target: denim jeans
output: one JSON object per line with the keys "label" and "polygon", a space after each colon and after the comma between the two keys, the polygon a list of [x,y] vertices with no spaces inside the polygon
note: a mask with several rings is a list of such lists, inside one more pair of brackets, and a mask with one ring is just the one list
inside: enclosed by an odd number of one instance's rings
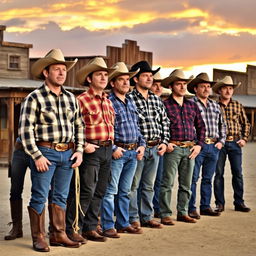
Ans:
{"label": "denim jeans", "polygon": [[[101,203],[106,190],[108,184],[110,180],[110,172],[112,156],[112,145],[98,148],[95,152],[91,153],[84,153],[83,157],[83,161],[79,168],[80,180],[80,202],[81,208],[85,216],[80,213],[79,222],[78,224],[80,229],[84,232],[94,230],[96,230]],[[74,179],[72,179],[68,201],[66,216],[66,233],[72,233],[73,231],[72,225],[76,217],[75,202]]]}
{"label": "denim jeans", "polygon": [[195,161],[188,158],[191,153],[189,148],[175,147],[174,151],[169,153],[165,153],[164,158],[164,163],[163,174],[160,192],[160,215],[163,219],[163,217],[172,216],[171,203],[172,191],[175,179],[176,173],[178,170],[178,180],[179,184],[178,188],[177,209],[177,215],[188,215],[188,205],[191,193],[191,185],[192,177],[194,166]]}
{"label": "denim jeans", "polygon": [[27,168],[29,168],[30,162],[30,157],[28,154],[27,155],[23,149],[15,149],[13,153],[11,167],[11,182],[10,197],[10,201],[21,200],[22,198],[22,194],[24,186],[24,181]]}
{"label": "denim jeans", "polygon": [[42,211],[45,203],[48,198],[49,191],[51,187],[51,193],[49,196],[49,203],[54,203],[58,205],[64,209],[66,209],[66,202],[69,190],[69,187],[73,172],[72,166],[72,162],[70,159],[73,153],[72,149],[63,152],[59,152],[53,149],[45,147],[39,146],[39,149],[45,158],[46,157],[51,163],[51,165],[48,165],[49,170],[44,172],[39,172],[36,168],[35,163],[31,158],[31,178],[32,184],[30,206],[35,209],[40,215]]}
{"label": "denim jeans", "polygon": [[159,199],[161,183],[163,171],[163,156],[160,156],[159,160],[159,164],[158,165],[156,179],[154,185],[154,190],[153,205],[154,211],[155,213],[159,213],[160,211]]}
{"label": "denim jeans", "polygon": [[[136,158],[137,152],[134,150],[126,150],[121,158],[117,159],[116,160],[112,159],[111,170],[111,180],[107,187],[105,195],[102,201],[101,216],[101,222],[103,230],[107,230],[115,227],[118,229],[124,228],[129,226],[129,194],[131,190],[131,186],[136,168],[137,164],[137,160]],[[116,226],[114,220],[114,210],[116,215]]]}
{"label": "denim jeans", "polygon": [[195,165],[192,178],[191,192],[192,192],[189,204],[189,212],[196,210],[196,196],[197,180],[198,182],[201,166],[202,168],[202,175],[200,193],[201,198],[200,201],[200,209],[203,210],[210,208],[211,197],[212,193],[212,178],[214,174],[220,150],[214,146],[216,145],[214,144],[204,144],[204,145],[200,153],[196,158],[195,161]]}
{"label": "denim jeans", "polygon": [[[133,180],[131,189],[130,198],[130,208],[129,206],[130,223],[136,221],[147,222],[153,218],[153,202],[152,204],[154,193],[154,184],[156,176],[157,169],[159,161],[159,158],[157,146],[152,147],[146,147],[143,159],[137,162],[137,166]],[[138,212],[140,208],[140,213]],[[137,189],[140,187],[140,190]],[[140,193],[140,195],[137,194]]]}
{"label": "denim jeans", "polygon": [[217,163],[216,172],[214,180],[214,189],[215,201],[216,205],[219,204],[225,205],[224,190],[224,174],[225,164],[227,156],[228,156],[230,162],[232,177],[232,184],[234,192],[234,205],[239,205],[244,202],[243,197],[244,188],[243,186],[242,163],[242,150],[240,146],[234,141],[231,142],[226,142],[224,147],[220,150],[219,158]]}

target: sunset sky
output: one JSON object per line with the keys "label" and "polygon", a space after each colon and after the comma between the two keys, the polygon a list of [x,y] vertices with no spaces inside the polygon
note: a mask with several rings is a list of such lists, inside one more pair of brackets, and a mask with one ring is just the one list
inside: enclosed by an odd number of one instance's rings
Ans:
{"label": "sunset sky", "polygon": [[256,20],[255,16],[256,0],[216,0],[212,1],[200,0],[87,0],[80,1],[68,0],[53,0],[49,1],[41,0],[0,0],[0,25],[7,25],[4,40],[13,42],[30,43],[34,45],[29,54],[33,57],[44,56],[51,48],[61,48],[66,56],[106,55],[106,45],[116,46],[120,47],[125,39],[136,40],[142,50],[154,52],[153,59],[154,65],[166,67],[170,70],[179,67],[195,74],[207,70],[211,70],[213,66],[219,68],[245,71],[246,63],[256,65]]}

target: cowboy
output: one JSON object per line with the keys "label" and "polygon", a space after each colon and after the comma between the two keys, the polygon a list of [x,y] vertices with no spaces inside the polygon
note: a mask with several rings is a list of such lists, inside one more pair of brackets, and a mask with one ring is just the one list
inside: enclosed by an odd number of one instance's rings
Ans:
{"label": "cowboy", "polygon": [[215,101],[210,99],[209,96],[211,92],[211,88],[216,82],[210,81],[207,73],[201,73],[188,83],[187,89],[191,94],[195,94],[195,96],[192,100],[198,105],[200,111],[206,127],[206,136],[203,147],[199,154],[195,160],[195,165],[193,173],[191,189],[191,196],[189,204],[189,216],[196,219],[201,219],[196,209],[196,194],[197,182],[199,178],[200,170],[202,167],[202,174],[200,192],[200,215],[217,216],[221,214],[213,210],[210,205],[212,192],[212,178],[215,172],[217,162],[220,150],[225,143],[226,133],[226,125],[223,118],[219,104]]}
{"label": "cowboy", "polygon": [[190,223],[195,223],[196,220],[188,216],[188,205],[191,193],[190,189],[194,165],[194,160],[199,153],[203,144],[205,137],[205,126],[198,107],[197,104],[192,101],[185,98],[187,83],[190,79],[186,77],[181,69],[175,69],[169,76],[162,81],[162,85],[167,88],[172,89],[172,94],[164,102],[168,116],[170,120],[170,124],[169,128],[170,134],[170,139],[167,150],[164,156],[164,167],[160,193],[160,211],[161,223],[165,225],[175,225],[170,215],[172,215],[171,204],[172,189],[174,184],[176,173],[178,170],[178,178],[179,184],[178,189],[177,212],[177,221],[180,221]]}
{"label": "cowboy", "polygon": [[[154,217],[158,218],[160,215],[159,197],[161,181],[162,177],[163,167],[163,156],[160,156],[159,158],[159,162],[157,170],[157,173],[154,185],[154,192],[153,203],[154,213]],[[160,97],[162,95],[163,89],[161,82],[163,79],[163,78],[160,73],[160,71],[159,71],[153,75],[153,83],[150,89],[154,94]]]}
{"label": "cowboy", "polygon": [[84,243],[84,238],[90,240],[100,242],[105,242],[106,238],[96,232],[101,202],[106,190],[110,176],[112,153],[112,143],[114,139],[114,123],[115,113],[111,102],[104,91],[108,82],[108,75],[113,69],[108,68],[103,58],[99,57],[95,57],[77,72],[76,76],[78,83],[85,86],[89,86],[89,89],[80,95],[78,97],[85,126],[84,130],[86,138],[86,143],[84,148],[83,161],[79,169],[80,179],[80,200],[81,208],[85,216],[81,216],[79,220],[79,227],[82,231],[82,236],[74,231],[72,226],[76,216],[75,205],[75,192],[72,184],[68,200],[68,208],[66,220],[66,232],[72,240]]}
{"label": "cowboy", "polygon": [[163,78],[160,73],[160,71],[158,71],[158,72],[154,74],[153,79],[153,83],[150,89],[154,94],[160,97],[161,96],[163,91],[163,87],[161,83],[161,82],[163,79]]}
{"label": "cowboy", "polygon": [[225,144],[219,154],[214,181],[214,191],[216,207],[216,210],[220,212],[224,211],[225,204],[224,191],[224,172],[226,159],[228,155],[231,167],[232,179],[232,184],[234,192],[234,205],[236,211],[249,212],[251,209],[244,204],[243,194],[244,190],[242,170],[242,149],[246,144],[250,131],[250,125],[243,107],[240,103],[232,99],[234,89],[239,87],[241,83],[233,83],[231,76],[225,76],[222,80],[218,81],[212,88],[215,93],[220,95],[219,99],[219,103],[224,115],[224,119],[227,124],[227,136]]}
{"label": "cowboy", "polygon": [[51,191],[48,204],[50,224],[50,236],[49,234],[50,245],[57,246],[61,245],[74,248],[79,247],[79,243],[71,241],[67,236],[65,232],[65,219],[66,199],[68,195],[69,187],[73,172],[72,169],[80,165],[82,161],[82,155],[84,142],[83,125],[78,103],[74,95],[64,89],[63,85],[66,79],[67,72],[74,66],[77,60],[71,61],[65,61],[64,57],[60,49],[54,49],[47,53],[45,57],[40,59],[35,62],[31,69],[31,73],[37,78],[45,80],[44,84],[39,88],[35,90],[27,96],[21,111],[19,126],[19,133],[25,150],[31,157],[30,170],[31,168],[32,192],[31,199],[28,207],[34,250],[44,252],[50,251],[45,239],[45,231],[44,227],[45,213],[45,203],[51,186]]}
{"label": "cowboy", "polygon": [[[102,202],[101,215],[101,220],[104,236],[115,238],[121,237],[118,233],[142,234],[142,229],[132,227],[129,222],[129,193],[137,164],[137,160],[141,160],[143,157],[146,144],[140,132],[138,124],[138,119],[135,106],[131,100],[127,95],[130,89],[130,78],[138,73],[139,69],[133,72],[129,72],[124,62],[118,62],[111,68],[117,68],[109,76],[109,84],[112,88],[112,91],[109,97],[113,105],[116,114],[114,130],[115,138],[113,148],[111,170],[111,180],[107,187],[105,195]],[[116,220],[113,219],[114,211],[116,216]]]}
{"label": "cowboy", "polygon": [[[137,108],[139,120],[139,124],[141,132],[146,141],[146,147],[143,159],[138,161],[136,170],[131,189],[130,198],[130,207],[129,212],[131,226],[138,229],[140,225],[152,228],[162,228],[163,226],[158,222],[153,219],[153,207],[152,202],[154,194],[154,185],[160,155],[163,155],[167,147],[169,136],[169,132],[168,128],[169,124],[169,120],[166,114],[164,106],[160,98],[150,91],[153,81],[153,75],[161,69],[153,70],[146,61],[140,61],[132,66],[130,72],[134,72],[140,67],[140,71],[131,79],[131,84],[136,86],[129,96],[135,104]],[[139,217],[138,203],[140,206],[140,215]]]}

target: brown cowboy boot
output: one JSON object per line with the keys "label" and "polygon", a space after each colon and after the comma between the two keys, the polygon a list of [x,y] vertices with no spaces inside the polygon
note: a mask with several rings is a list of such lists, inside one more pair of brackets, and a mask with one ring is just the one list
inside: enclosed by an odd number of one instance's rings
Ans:
{"label": "brown cowboy boot", "polygon": [[52,246],[63,246],[71,248],[77,248],[81,245],[80,244],[79,242],[75,242],[69,239],[65,231],[65,210],[56,204],[53,203],[48,205],[49,214],[50,226],[50,233],[49,238],[51,247]]}
{"label": "brown cowboy boot", "polygon": [[33,243],[33,248],[35,251],[44,252],[48,252],[51,250],[50,249],[45,239],[45,207],[40,215],[38,212],[32,208],[28,206],[28,210],[30,219],[31,232]]}
{"label": "brown cowboy boot", "polygon": [[10,205],[12,222],[9,223],[9,225],[13,225],[11,230],[10,230],[9,234],[4,237],[5,240],[14,240],[14,239],[23,237],[22,224],[22,199],[18,200],[10,201]]}

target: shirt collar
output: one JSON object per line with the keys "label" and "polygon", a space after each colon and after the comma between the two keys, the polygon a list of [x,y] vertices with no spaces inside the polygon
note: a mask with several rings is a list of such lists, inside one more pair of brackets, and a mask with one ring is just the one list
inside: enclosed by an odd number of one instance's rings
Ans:
{"label": "shirt collar", "polygon": [[104,91],[102,94],[102,96],[101,96],[96,93],[95,92],[90,86],[87,92],[91,98],[91,99],[95,98],[102,99],[106,99],[107,97],[107,95]]}
{"label": "shirt collar", "polygon": [[[57,96],[55,93],[50,90],[50,89],[46,84],[45,82],[42,87],[42,90],[47,94],[51,94],[55,96]],[[65,90],[63,86],[61,86],[61,91],[60,95],[64,93],[64,94],[68,94],[66,90]]]}

